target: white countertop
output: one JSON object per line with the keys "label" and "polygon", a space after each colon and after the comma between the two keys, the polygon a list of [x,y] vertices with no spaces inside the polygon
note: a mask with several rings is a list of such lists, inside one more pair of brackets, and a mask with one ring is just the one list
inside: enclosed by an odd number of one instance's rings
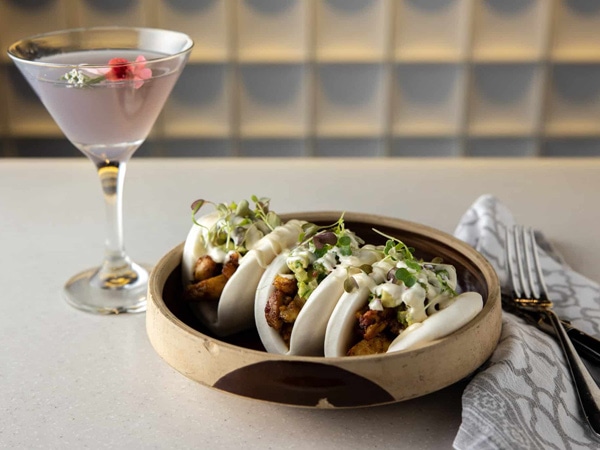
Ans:
{"label": "white countertop", "polygon": [[[0,319],[0,406],[0,447],[121,448],[331,448],[450,448],[460,422],[460,397],[465,381],[419,399],[377,408],[331,411],[310,410],[267,404],[218,392],[186,379],[160,359],[146,338],[144,315],[96,316],[70,308],[61,297],[62,284],[77,271],[100,263],[104,238],[104,212],[99,187],[92,164],[83,158],[64,160],[0,160],[0,284],[3,289]],[[332,209],[382,214],[419,222],[450,232],[469,205],[482,193],[496,194],[514,213],[518,221],[542,229],[576,270],[600,282],[600,242],[598,238],[600,178],[600,159],[525,160],[283,159],[275,160],[133,159],[129,165],[125,193],[125,242],[130,255],[137,261],[152,263],[184,239],[190,226],[190,205],[197,197],[220,201],[240,200],[253,194],[271,197],[273,209],[282,212]]]}

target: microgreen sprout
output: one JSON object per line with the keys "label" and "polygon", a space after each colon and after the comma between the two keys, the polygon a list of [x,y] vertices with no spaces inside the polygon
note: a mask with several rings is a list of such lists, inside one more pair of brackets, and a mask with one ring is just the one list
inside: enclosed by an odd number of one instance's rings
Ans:
{"label": "microgreen sprout", "polygon": [[363,264],[358,268],[362,271],[367,275],[372,273],[373,269],[372,265],[367,264]]}
{"label": "microgreen sprout", "polygon": [[402,282],[405,286],[409,288],[413,286],[417,281],[417,278],[407,269],[402,267],[402,268],[397,269],[395,273],[395,277],[397,280]]}
{"label": "microgreen sprout", "polygon": [[[234,202],[228,203],[215,203],[202,199],[194,201],[191,206],[193,223],[205,230],[205,238],[212,246],[220,248],[225,251],[235,251],[245,254],[255,242],[281,224],[280,216],[269,210],[269,198],[259,198],[253,195],[251,198],[255,205],[253,210],[247,200],[242,200],[238,203]],[[196,215],[205,204],[213,205],[219,216],[216,222],[209,228],[196,219]]]}
{"label": "microgreen sprout", "polygon": [[384,248],[384,254],[396,260],[416,261],[414,254],[415,249],[408,246],[398,239],[392,236],[386,234],[374,228],[373,231],[388,239]]}
{"label": "microgreen sprout", "polygon": [[368,274],[372,273],[373,269],[370,264],[364,264],[360,266],[349,266],[346,268],[347,272],[347,277],[344,282],[344,292],[351,293],[358,289],[358,283],[353,276],[361,273]]}
{"label": "microgreen sprout", "polygon": [[348,276],[344,281],[344,291],[348,293],[351,293],[358,289],[358,284],[355,278],[351,276]]}
{"label": "microgreen sprout", "polygon": [[351,247],[352,241],[350,237],[346,235],[344,235],[339,238],[337,243],[339,248],[340,248],[340,254],[343,256],[350,256],[352,253],[352,249]]}
{"label": "microgreen sprout", "polygon": [[344,220],[344,214],[342,214],[338,220],[334,223],[329,225],[320,226],[313,223],[304,223],[302,226],[302,232],[299,236],[299,243],[302,244],[306,242],[316,235],[320,231],[327,230],[332,232],[336,235],[342,235],[345,229]]}
{"label": "microgreen sprout", "polygon": [[[312,241],[314,248],[313,252],[316,258],[321,258],[330,250],[337,246],[339,255],[344,256],[348,256],[352,255],[353,249],[353,239],[346,233],[343,215],[337,221],[331,225],[321,226],[311,223],[303,224],[303,231],[299,239],[302,245]],[[360,244],[365,243],[359,238],[355,236],[356,243]]]}
{"label": "microgreen sprout", "polygon": [[251,199],[256,205],[254,213],[267,225],[271,231],[275,228],[281,224],[281,219],[273,212],[269,210],[269,205],[270,199],[263,197],[259,198],[255,195],[251,195]]}
{"label": "microgreen sprout", "polygon": [[[195,225],[205,228],[205,227],[196,220],[196,215],[197,213],[207,201],[203,199],[199,199],[195,201],[194,201],[191,206],[192,212],[192,220]],[[211,203],[213,202],[209,202],[207,203]]]}
{"label": "microgreen sprout", "polygon": [[317,250],[324,248],[328,244],[332,246],[338,243],[338,239],[335,233],[331,231],[325,231],[318,234],[313,237],[313,242]]}
{"label": "microgreen sprout", "polygon": [[[365,242],[349,230],[345,230],[344,214],[333,224],[325,225],[318,225],[314,223],[304,223],[296,248],[292,250],[288,263],[288,267],[294,274],[298,282],[299,289],[297,294],[302,298],[308,298],[320,281],[326,277],[337,264],[341,263],[342,257],[350,256]],[[351,293],[357,286],[351,275],[364,271],[360,268],[350,266],[348,276],[344,287]],[[306,258],[306,254],[311,255]]]}
{"label": "microgreen sprout", "polygon": [[408,259],[404,261],[404,262],[408,268],[409,268],[417,272],[419,272],[422,270],[422,266],[417,261]]}
{"label": "microgreen sprout", "polygon": [[447,270],[440,270],[436,272],[435,271],[436,277],[445,290],[449,291],[453,296],[454,296],[458,295],[456,291],[450,286],[449,281],[449,275]]}

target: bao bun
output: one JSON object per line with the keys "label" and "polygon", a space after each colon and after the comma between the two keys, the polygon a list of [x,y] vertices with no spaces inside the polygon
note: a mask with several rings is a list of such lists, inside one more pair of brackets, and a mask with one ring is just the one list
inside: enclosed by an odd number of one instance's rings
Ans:
{"label": "bao bun", "polygon": [[[226,336],[252,327],[254,322],[254,301],[256,288],[265,270],[277,255],[283,251],[295,245],[302,230],[303,221],[295,220],[290,220],[263,237],[244,255],[239,260],[239,266],[233,275],[226,283],[218,302],[203,302],[189,303],[194,313],[206,327],[219,336]],[[200,217],[197,221],[201,226],[194,224],[189,232],[184,245],[182,261],[182,275],[184,286],[193,282],[193,270],[198,258],[209,253],[205,237],[206,230],[215,224],[219,217],[218,211]]]}

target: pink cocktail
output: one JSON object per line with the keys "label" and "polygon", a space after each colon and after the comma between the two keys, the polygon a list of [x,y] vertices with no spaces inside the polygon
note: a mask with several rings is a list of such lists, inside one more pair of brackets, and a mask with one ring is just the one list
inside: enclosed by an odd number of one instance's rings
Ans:
{"label": "pink cocktail", "polygon": [[81,272],[66,283],[65,290],[67,301],[74,306],[87,311],[106,314],[145,311],[148,271],[131,261],[124,251],[122,225],[122,192],[126,163],[146,138],[186,63],[194,42],[185,34],[165,30],[141,28],[101,27],[69,30],[34,36],[17,42],[9,47],[8,53],[68,139],[94,163],[97,169],[106,204],[107,220],[107,232],[105,256],[101,267]]}

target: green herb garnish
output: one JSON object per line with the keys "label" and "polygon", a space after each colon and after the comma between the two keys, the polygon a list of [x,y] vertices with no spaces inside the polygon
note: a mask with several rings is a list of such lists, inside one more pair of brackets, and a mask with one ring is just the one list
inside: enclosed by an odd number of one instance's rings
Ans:
{"label": "green herb garnish", "polygon": [[395,278],[400,281],[404,283],[405,286],[409,288],[413,286],[417,281],[417,279],[408,269],[404,268],[400,268],[396,270],[395,274]]}
{"label": "green herb garnish", "polygon": [[398,239],[392,236],[386,234],[374,228],[373,231],[388,239],[384,248],[384,254],[392,258],[397,261],[402,260],[416,261],[414,254],[415,249],[408,246]]}
{"label": "green herb garnish", "polygon": [[[253,195],[251,198],[254,203],[254,208],[250,208],[250,203],[246,200],[242,200],[238,203],[234,202],[228,203],[216,203],[203,199],[196,200],[191,204],[192,214],[192,221],[196,225],[206,229],[205,237],[207,245],[219,248],[225,251],[236,251],[244,255],[255,242],[281,224],[280,216],[269,210],[269,198],[259,198]],[[219,216],[215,224],[209,228],[205,226],[196,219],[196,215],[205,204],[213,205]]]}

